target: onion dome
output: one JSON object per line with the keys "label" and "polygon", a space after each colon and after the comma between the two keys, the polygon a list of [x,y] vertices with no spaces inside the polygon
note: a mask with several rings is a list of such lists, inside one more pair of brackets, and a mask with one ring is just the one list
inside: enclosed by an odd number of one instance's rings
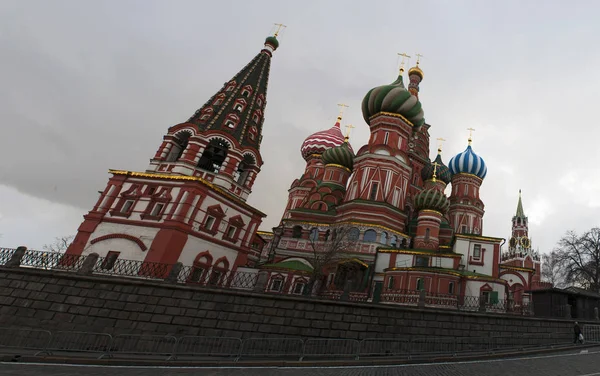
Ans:
{"label": "onion dome", "polygon": [[450,203],[447,198],[443,192],[439,190],[434,188],[430,188],[422,191],[415,195],[414,199],[414,203],[417,210],[424,210],[422,209],[434,210],[444,214],[446,213],[450,205]]}
{"label": "onion dome", "polygon": [[265,42],[265,46],[271,46],[273,51],[277,49],[279,47],[279,43],[276,37],[274,36],[270,36],[266,38]]}
{"label": "onion dome", "polygon": [[419,76],[421,80],[424,78],[424,74],[423,72],[418,65],[418,62],[417,65],[409,69],[408,73],[409,77],[413,75],[415,75]]}
{"label": "onion dome", "polygon": [[365,121],[370,125],[370,118],[375,115],[381,112],[386,112],[401,115],[412,123],[416,127],[420,126],[425,123],[424,115],[421,104],[416,96],[413,95],[405,88],[401,72],[396,81],[388,85],[379,86],[372,89],[365,96],[362,103],[362,110]]}
{"label": "onion dome", "polygon": [[301,147],[301,152],[304,159],[308,161],[311,155],[317,154],[320,155],[328,149],[342,145],[345,141],[345,138],[340,128],[341,117],[338,117],[334,126],[327,130],[317,132],[306,138]]}
{"label": "onion dome", "polygon": [[347,168],[352,171],[353,167],[353,161],[355,156],[349,144],[347,138],[342,145],[328,149],[322,154],[322,160],[325,165],[332,164],[340,165]]}
{"label": "onion dome", "polygon": [[453,175],[461,173],[465,173],[474,175],[482,179],[484,179],[487,173],[487,167],[483,159],[479,156],[474,153],[471,146],[469,140],[469,144],[465,151],[455,156],[450,160],[449,165],[449,169],[451,174]]}
{"label": "onion dome", "polygon": [[[451,179],[451,174],[449,169],[443,162],[440,154],[438,154],[434,161],[427,164],[421,171],[421,177],[424,182],[433,178],[435,171],[435,176],[438,180],[442,181],[446,184],[450,183]],[[436,163],[436,165],[433,164]]]}

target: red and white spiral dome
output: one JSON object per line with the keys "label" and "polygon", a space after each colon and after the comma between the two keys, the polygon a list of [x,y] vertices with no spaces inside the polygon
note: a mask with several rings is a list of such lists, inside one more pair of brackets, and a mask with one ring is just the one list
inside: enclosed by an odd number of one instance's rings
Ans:
{"label": "red and white spiral dome", "polygon": [[341,117],[338,117],[334,126],[329,129],[317,132],[306,138],[301,147],[301,151],[303,158],[307,161],[314,155],[320,156],[323,152],[331,148],[339,146],[343,144],[345,140],[345,138],[340,128]]}

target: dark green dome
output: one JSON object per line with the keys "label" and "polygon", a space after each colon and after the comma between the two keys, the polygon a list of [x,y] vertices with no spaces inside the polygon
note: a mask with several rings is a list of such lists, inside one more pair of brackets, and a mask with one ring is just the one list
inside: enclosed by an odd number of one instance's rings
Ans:
{"label": "dark green dome", "polygon": [[421,177],[424,182],[433,178],[434,168],[433,162],[438,163],[435,169],[436,179],[440,180],[447,184],[451,182],[451,174],[449,169],[443,162],[439,153],[435,160],[431,162],[424,166],[424,167],[421,171]]}
{"label": "dark green dome", "polygon": [[355,156],[348,142],[346,141],[339,146],[330,148],[323,152],[322,156],[322,160],[325,165],[331,164],[335,164],[343,166],[351,170],[353,169],[353,161]]}
{"label": "dark green dome", "polygon": [[428,209],[437,211],[443,214],[447,212],[450,204],[447,198],[443,192],[439,190],[434,188],[430,188],[422,191],[415,195],[414,199],[414,203],[417,210]]}
{"label": "dark green dome", "polygon": [[265,43],[266,44],[268,44],[274,47],[273,49],[275,50],[276,49],[279,47],[279,43],[276,37],[274,36],[270,36],[266,38]]}
{"label": "dark green dome", "polygon": [[416,127],[421,126],[425,122],[423,110],[418,98],[414,96],[404,87],[402,75],[399,75],[397,80],[390,84],[376,87],[370,90],[363,99],[362,106],[363,117],[368,124],[370,124],[370,118],[380,112],[386,112],[401,115],[412,123]]}

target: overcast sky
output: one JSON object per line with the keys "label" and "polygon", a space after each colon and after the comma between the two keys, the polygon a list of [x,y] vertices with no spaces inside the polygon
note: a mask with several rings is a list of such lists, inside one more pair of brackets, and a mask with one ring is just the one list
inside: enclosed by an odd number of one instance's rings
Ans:
{"label": "overcast sky", "polygon": [[333,1],[169,1],[1,0],[0,5],[0,151],[0,246],[40,248],[57,236],[73,234],[107,183],[109,168],[144,171],[169,126],[183,122],[259,51],[274,22],[288,24],[273,58],[262,147],[265,162],[248,202],[269,215],[261,227],[266,231],[280,222],[290,183],[303,172],[304,163],[299,151],[302,140],[313,132],[331,127],[340,101],[350,105],[342,122],[355,124],[351,141],[355,151],[368,141],[369,130],[360,113],[361,100],[370,88],[394,81],[397,70],[397,52],[423,53],[421,66],[425,73],[420,95],[432,138],[431,153],[435,156],[435,138],[444,137],[444,162],[467,147],[468,127],[475,127],[473,149],[487,161],[488,173],[480,193],[485,204],[484,235],[508,238],[520,188],[534,246],[546,253],[567,230],[583,231],[599,224],[600,178],[597,160],[600,131],[596,120],[600,87],[600,51],[598,47],[600,3],[589,1],[385,1],[363,2]]}

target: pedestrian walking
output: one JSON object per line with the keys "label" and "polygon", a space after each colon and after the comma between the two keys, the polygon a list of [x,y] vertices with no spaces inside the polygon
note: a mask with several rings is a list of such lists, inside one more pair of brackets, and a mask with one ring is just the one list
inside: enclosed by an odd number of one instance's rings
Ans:
{"label": "pedestrian walking", "polygon": [[578,322],[575,322],[574,325],[574,344],[581,343],[583,343],[583,337],[580,326],[579,326]]}

